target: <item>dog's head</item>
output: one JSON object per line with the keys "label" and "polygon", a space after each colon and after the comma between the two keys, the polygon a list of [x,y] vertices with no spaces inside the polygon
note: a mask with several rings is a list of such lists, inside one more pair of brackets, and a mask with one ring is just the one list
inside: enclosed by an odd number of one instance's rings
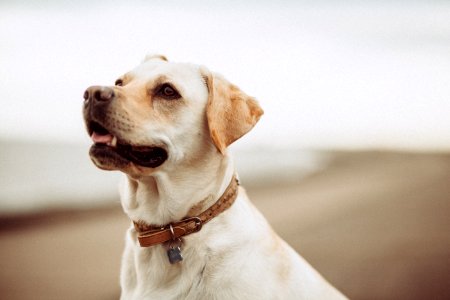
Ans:
{"label": "dog's head", "polygon": [[149,174],[160,168],[176,165],[185,161],[201,159],[203,152],[212,149],[220,155],[225,154],[227,146],[248,132],[256,123],[263,112],[256,101],[218,75],[213,74],[206,69],[195,65],[168,62],[164,56],[149,56],[139,66],[117,79],[115,86],[91,86],[85,91],[83,113],[87,130],[94,143],[90,150],[91,159],[99,168],[109,170],[120,170],[130,174],[139,175]]}

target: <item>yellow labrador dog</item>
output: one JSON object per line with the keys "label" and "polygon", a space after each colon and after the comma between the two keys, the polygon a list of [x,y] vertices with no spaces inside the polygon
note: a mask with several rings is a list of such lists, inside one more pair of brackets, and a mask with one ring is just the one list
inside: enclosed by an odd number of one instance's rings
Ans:
{"label": "yellow labrador dog", "polygon": [[121,299],[345,299],[345,297],[329,284],[303,259],[276,234],[264,218],[249,201],[244,190],[239,185],[232,162],[227,153],[227,146],[250,131],[263,113],[257,102],[225,79],[203,67],[190,64],[168,62],[164,56],[149,56],[142,64],[117,79],[115,86],[92,86],[85,91],[83,112],[87,130],[94,143],[90,150],[90,156],[95,165],[104,170],[120,170],[127,175],[120,189],[122,207],[133,223],[127,233],[120,280],[122,291]]}

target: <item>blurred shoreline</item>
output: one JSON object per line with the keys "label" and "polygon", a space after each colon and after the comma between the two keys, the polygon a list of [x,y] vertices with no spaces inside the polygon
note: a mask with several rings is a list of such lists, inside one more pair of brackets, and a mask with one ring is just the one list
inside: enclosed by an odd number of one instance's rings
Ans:
{"label": "blurred shoreline", "polygon": [[[87,210],[119,205],[118,190],[118,184],[123,175],[116,171],[103,171],[96,168],[90,160],[88,154],[89,144],[75,144],[42,142],[8,141],[0,139],[0,208],[0,217],[7,218],[13,216],[46,214],[50,211]],[[299,183],[305,178],[328,168],[330,163],[334,163],[345,157],[353,159],[360,156],[367,157],[382,155],[405,157],[434,157],[446,156],[448,152],[444,151],[425,152],[421,151],[361,150],[311,150],[285,147],[261,148],[238,148],[231,148],[231,155],[235,163],[236,169],[244,185],[253,188],[281,186],[287,186]]]}

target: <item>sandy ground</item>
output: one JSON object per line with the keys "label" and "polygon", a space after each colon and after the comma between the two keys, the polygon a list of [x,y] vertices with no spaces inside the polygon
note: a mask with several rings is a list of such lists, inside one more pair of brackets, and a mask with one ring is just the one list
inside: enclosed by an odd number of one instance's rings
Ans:
{"label": "sandy ground", "polygon": [[[284,238],[330,281],[352,299],[450,299],[450,155],[366,152],[362,153],[336,153],[327,169],[293,183],[275,186],[251,187],[247,189],[252,200],[268,218],[277,232]],[[124,231],[130,223],[118,206],[92,211],[50,213],[24,218],[1,218],[0,243],[0,299],[117,299],[119,295],[118,278]]]}

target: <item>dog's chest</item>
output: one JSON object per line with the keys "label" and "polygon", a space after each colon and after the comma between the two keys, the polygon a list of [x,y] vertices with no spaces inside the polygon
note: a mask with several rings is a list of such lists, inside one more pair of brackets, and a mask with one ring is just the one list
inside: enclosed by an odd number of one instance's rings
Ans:
{"label": "dog's chest", "polygon": [[[172,264],[168,260],[167,246],[159,245],[147,248],[143,248],[135,244],[128,243],[127,246],[132,251],[125,251],[123,261],[122,269],[123,273],[122,276],[127,278],[125,286],[122,287],[125,292],[130,295],[135,295],[130,299],[142,299],[141,296],[145,295],[152,299],[183,299],[187,296],[194,285],[198,285],[202,280],[202,272],[205,268],[207,255],[203,247],[192,247],[185,245],[180,245],[182,252],[183,260]],[[171,254],[175,256],[171,259],[177,260],[179,254],[177,250],[178,245]],[[132,270],[131,274],[125,270]]]}

